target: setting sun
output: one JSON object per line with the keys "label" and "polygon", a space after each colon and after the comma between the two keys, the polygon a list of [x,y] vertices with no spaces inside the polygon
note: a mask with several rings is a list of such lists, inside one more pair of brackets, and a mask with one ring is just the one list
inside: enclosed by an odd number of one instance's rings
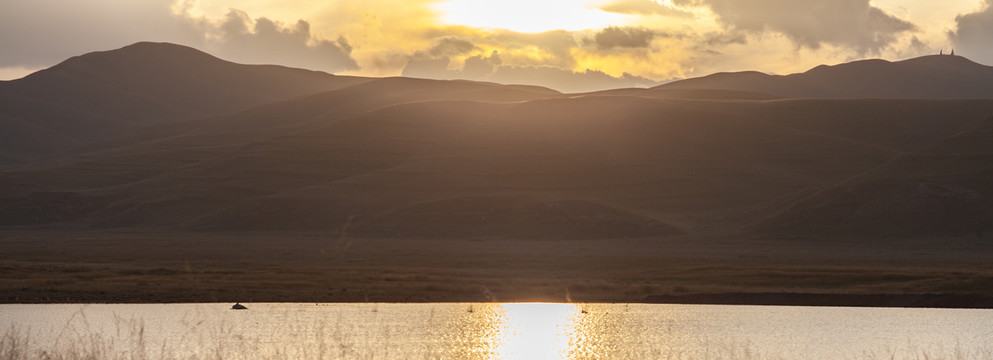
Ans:
{"label": "setting sun", "polygon": [[613,25],[620,25],[626,21],[627,15],[606,12],[596,8],[587,0],[565,0],[543,1],[511,0],[496,2],[481,0],[452,0],[438,4],[436,8],[440,13],[442,23],[484,28],[504,29],[521,32],[531,33],[558,30],[574,31],[601,28]]}

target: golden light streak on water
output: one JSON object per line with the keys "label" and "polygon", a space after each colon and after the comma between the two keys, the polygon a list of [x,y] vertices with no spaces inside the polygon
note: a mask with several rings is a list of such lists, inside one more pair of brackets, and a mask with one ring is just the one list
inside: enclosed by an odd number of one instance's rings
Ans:
{"label": "golden light streak on water", "polygon": [[580,306],[572,304],[538,303],[508,303],[501,304],[505,319],[505,327],[498,349],[498,359],[509,360],[554,359],[568,359],[570,343],[575,331],[574,323],[581,312]]}

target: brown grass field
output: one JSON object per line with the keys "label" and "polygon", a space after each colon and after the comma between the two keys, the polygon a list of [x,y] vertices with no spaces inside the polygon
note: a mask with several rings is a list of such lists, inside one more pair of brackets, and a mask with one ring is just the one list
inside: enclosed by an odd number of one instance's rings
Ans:
{"label": "brown grass field", "polygon": [[704,294],[734,292],[771,292],[841,294],[966,294],[993,295],[993,270],[989,267],[993,246],[989,239],[894,239],[887,241],[822,244],[685,238],[602,240],[529,240],[475,239],[459,240],[342,238],[330,235],[162,233],[138,232],[63,232],[53,231],[5,231],[0,238],[0,301],[8,303],[86,302],[109,303],[152,302],[428,302],[467,301],[638,302],[652,295]]}

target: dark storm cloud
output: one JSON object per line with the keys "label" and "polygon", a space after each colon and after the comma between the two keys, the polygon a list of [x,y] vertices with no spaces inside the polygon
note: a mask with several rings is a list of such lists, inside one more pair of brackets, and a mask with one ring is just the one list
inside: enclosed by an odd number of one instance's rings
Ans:
{"label": "dark storm cloud", "polygon": [[709,7],[719,18],[721,22],[734,29],[756,32],[773,31],[781,33],[787,36],[800,46],[816,49],[826,43],[850,48],[862,55],[869,54],[877,54],[887,46],[894,42],[899,34],[917,29],[914,24],[891,15],[878,8],[871,6],[868,0],[679,0],[675,3],[685,6],[693,5]]}
{"label": "dark storm cloud", "polygon": [[949,36],[955,45],[957,53],[966,56],[975,61],[986,64],[993,64],[993,1],[987,0],[985,8],[979,11],[962,15],[956,16],[956,30],[949,32]]}

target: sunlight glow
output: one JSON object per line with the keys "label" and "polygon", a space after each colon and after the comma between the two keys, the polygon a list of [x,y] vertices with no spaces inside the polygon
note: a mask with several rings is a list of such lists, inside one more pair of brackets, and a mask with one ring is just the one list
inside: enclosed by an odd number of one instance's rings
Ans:
{"label": "sunlight glow", "polygon": [[0,67],[0,81],[12,80],[21,78],[26,76],[32,73],[42,69],[41,67],[26,67],[17,66],[13,67]]}
{"label": "sunlight glow", "polygon": [[607,12],[594,8],[588,0],[550,0],[546,1],[518,0],[491,1],[487,0],[450,0],[436,5],[436,9],[441,15],[441,21],[446,24],[467,26],[479,28],[505,29],[519,32],[532,33],[559,30],[573,31],[602,28],[612,25],[623,25],[629,16]]}
{"label": "sunlight glow", "polygon": [[571,325],[581,310],[577,305],[571,304],[537,303],[510,303],[501,305],[504,309],[506,329],[502,334],[503,338],[498,349],[499,358],[507,360],[512,359],[566,359],[569,355],[571,333],[575,327]]}

